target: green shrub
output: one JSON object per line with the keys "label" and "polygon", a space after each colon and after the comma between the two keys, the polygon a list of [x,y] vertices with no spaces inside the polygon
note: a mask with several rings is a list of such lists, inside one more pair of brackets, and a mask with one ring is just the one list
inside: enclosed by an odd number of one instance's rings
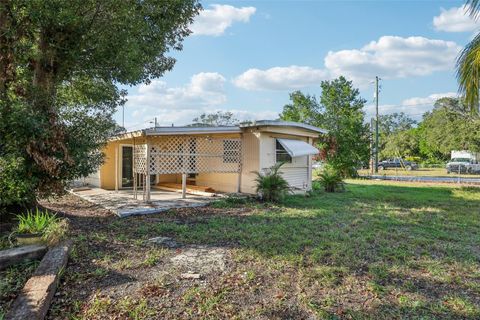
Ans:
{"label": "green shrub", "polygon": [[47,210],[43,211],[36,208],[35,211],[30,210],[25,214],[17,215],[18,225],[15,232],[21,234],[41,234],[43,239],[49,244],[54,244],[61,240],[65,234],[68,228],[67,220],[59,218],[55,215],[48,212]]}
{"label": "green shrub", "polygon": [[282,200],[287,194],[290,190],[289,184],[281,175],[280,168],[284,163],[278,163],[268,169],[265,173],[254,172],[257,176],[255,180],[256,184],[256,191],[262,200],[270,202],[278,202]]}
{"label": "green shrub", "polygon": [[47,211],[42,211],[37,208],[35,211],[29,210],[26,214],[18,215],[17,216],[18,221],[17,232],[21,234],[25,234],[30,233],[30,234],[43,233],[51,223],[54,223],[58,221],[58,219],[55,215],[51,214]]}
{"label": "green shrub", "polygon": [[420,167],[423,168],[445,168],[446,162],[442,160],[438,159],[429,158],[420,163]]}
{"label": "green shrub", "polygon": [[43,238],[46,242],[47,244],[52,245],[56,244],[62,240],[68,230],[68,223],[66,219],[61,219],[52,223],[44,230],[43,234]]}
{"label": "green shrub", "polygon": [[0,156],[0,216],[6,212],[8,207],[13,206],[25,206],[34,202],[35,200],[35,195],[33,183],[34,179],[26,177],[25,171],[26,170],[23,158],[18,158],[11,156]]}
{"label": "green shrub", "polygon": [[319,184],[323,187],[326,192],[334,192],[340,190],[344,190],[344,185],[341,173],[330,165],[326,165],[323,170],[319,175],[317,180]]}

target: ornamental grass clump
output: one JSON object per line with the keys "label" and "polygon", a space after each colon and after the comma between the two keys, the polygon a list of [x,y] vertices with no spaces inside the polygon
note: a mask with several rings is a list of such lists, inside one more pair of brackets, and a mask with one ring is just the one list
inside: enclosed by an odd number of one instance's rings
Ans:
{"label": "ornamental grass clump", "polygon": [[15,231],[16,234],[26,234],[39,235],[48,245],[53,245],[59,242],[64,236],[69,227],[66,219],[62,219],[51,213],[46,210],[44,211],[37,208],[35,211],[31,210],[27,211],[26,214],[17,215],[18,225]]}
{"label": "ornamental grass clump", "polygon": [[290,187],[287,181],[281,176],[280,168],[284,163],[278,163],[268,169],[265,173],[261,173],[256,171],[254,172],[257,176],[255,180],[256,184],[256,191],[259,196],[263,201],[272,202],[278,202],[283,200],[290,190]]}
{"label": "ornamental grass clump", "polygon": [[317,180],[319,184],[323,187],[326,192],[331,192],[342,191],[345,189],[343,179],[341,173],[330,165],[326,165],[320,173]]}

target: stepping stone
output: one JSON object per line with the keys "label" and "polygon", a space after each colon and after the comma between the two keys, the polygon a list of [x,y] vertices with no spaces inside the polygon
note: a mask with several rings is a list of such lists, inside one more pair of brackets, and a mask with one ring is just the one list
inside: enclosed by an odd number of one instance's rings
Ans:
{"label": "stepping stone", "polygon": [[148,240],[149,242],[163,246],[169,248],[176,248],[180,246],[180,244],[178,243],[173,239],[169,237],[156,237]]}
{"label": "stepping stone", "polygon": [[198,273],[203,275],[215,272],[223,272],[226,268],[226,249],[217,247],[197,246],[192,246],[182,250],[179,254],[173,256],[170,260],[173,266],[189,273]]}
{"label": "stepping stone", "polygon": [[200,279],[201,277],[201,275],[197,273],[182,273],[181,276],[182,279],[190,279],[188,280]]}

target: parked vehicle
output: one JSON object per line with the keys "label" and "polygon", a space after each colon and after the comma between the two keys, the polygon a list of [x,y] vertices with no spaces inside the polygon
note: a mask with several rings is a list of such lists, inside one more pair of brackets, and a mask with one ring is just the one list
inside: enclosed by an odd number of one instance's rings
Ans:
{"label": "parked vehicle", "polygon": [[418,165],[417,163],[401,159],[402,158],[392,158],[394,159],[389,159],[381,161],[378,164],[378,170],[382,170],[390,168],[404,168],[409,171],[418,169]]}
{"label": "parked vehicle", "polygon": [[451,159],[446,165],[447,173],[461,173],[480,174],[480,153],[471,152],[469,151],[464,150],[460,151],[451,151]]}

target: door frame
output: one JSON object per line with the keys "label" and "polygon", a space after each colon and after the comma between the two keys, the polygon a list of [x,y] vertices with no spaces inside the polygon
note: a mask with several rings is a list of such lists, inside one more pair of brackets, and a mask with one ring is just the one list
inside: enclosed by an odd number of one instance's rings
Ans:
{"label": "door frame", "polygon": [[[118,175],[119,173],[118,181],[119,185],[118,188],[121,189],[131,189],[134,187],[123,187],[122,179],[123,175],[123,147],[132,147],[132,174],[136,174],[133,171],[133,164],[134,158],[133,160],[133,155],[134,149],[133,151],[134,145],[132,144],[119,144],[119,150],[120,148],[118,160],[119,162],[118,167],[119,165]],[[133,175],[132,178],[133,180]]]}

